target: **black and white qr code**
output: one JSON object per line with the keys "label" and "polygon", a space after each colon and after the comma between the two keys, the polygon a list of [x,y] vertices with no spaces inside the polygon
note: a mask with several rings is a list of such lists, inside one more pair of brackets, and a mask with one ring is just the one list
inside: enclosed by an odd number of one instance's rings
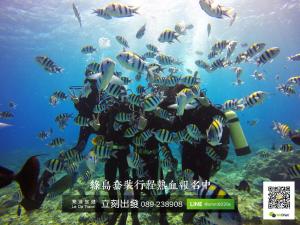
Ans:
{"label": "black and white qr code", "polygon": [[269,186],[268,189],[268,209],[290,209],[290,186]]}

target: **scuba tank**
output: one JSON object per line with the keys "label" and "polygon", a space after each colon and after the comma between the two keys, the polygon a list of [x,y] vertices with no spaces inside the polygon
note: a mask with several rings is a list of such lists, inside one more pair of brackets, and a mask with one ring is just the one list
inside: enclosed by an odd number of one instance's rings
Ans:
{"label": "scuba tank", "polygon": [[230,136],[232,141],[235,148],[235,151],[237,156],[241,156],[246,155],[251,153],[249,146],[245,137],[238,117],[234,111],[228,111],[224,113],[227,120],[227,124],[229,128],[230,132]]}

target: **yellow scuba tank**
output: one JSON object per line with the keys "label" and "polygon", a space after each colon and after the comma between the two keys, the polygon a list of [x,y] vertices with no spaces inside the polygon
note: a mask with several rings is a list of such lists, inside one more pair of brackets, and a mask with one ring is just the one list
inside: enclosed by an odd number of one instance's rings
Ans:
{"label": "yellow scuba tank", "polygon": [[230,131],[230,136],[232,141],[235,148],[236,155],[239,156],[240,156],[252,153],[251,152],[251,151],[248,144],[244,134],[238,117],[234,111],[228,111],[224,113],[227,120],[227,124]]}

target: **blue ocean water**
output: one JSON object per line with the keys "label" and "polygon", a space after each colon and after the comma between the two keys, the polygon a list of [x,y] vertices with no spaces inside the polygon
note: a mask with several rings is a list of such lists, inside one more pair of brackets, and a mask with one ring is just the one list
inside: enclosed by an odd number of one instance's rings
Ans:
{"label": "blue ocean water", "polygon": [[[198,70],[202,81],[201,88],[207,89],[208,96],[213,103],[220,104],[229,99],[243,97],[255,91],[260,90],[270,93],[263,104],[238,112],[245,134],[252,149],[256,150],[263,147],[269,147],[274,143],[278,144],[284,142],[271,128],[273,119],[288,124],[294,129],[300,128],[299,86],[296,95],[288,97],[283,95],[276,90],[276,86],[299,72],[299,62],[288,62],[286,57],[300,52],[299,25],[298,17],[300,9],[299,1],[287,1],[281,0],[263,1],[231,0],[223,3],[232,6],[239,13],[235,23],[230,28],[228,20],[213,19],[202,11],[197,1],[167,0],[140,1],[136,0],[121,1],[128,4],[140,6],[139,15],[129,18],[106,20],[91,14],[92,10],[103,6],[110,1],[75,1],[81,14],[83,27],[80,28],[72,9],[72,1],[39,0],[35,1],[1,0],[0,5],[0,80],[0,111],[8,111],[8,101],[15,101],[18,107],[12,112],[16,115],[13,119],[0,121],[9,123],[14,125],[0,130],[0,164],[12,168],[19,168],[29,155],[44,153],[56,155],[60,149],[48,147],[36,137],[40,130],[54,129],[54,137],[64,137],[66,141],[66,150],[77,142],[79,127],[70,122],[64,131],[59,130],[54,121],[55,115],[65,112],[77,114],[71,101],[62,102],[56,107],[50,106],[48,100],[53,92],[59,90],[67,92],[70,85],[82,85],[86,65],[93,60],[99,62],[107,56],[116,61],[115,56],[123,49],[115,40],[115,35],[122,35],[128,40],[131,50],[140,54],[146,52],[146,43],[156,44],[162,52],[175,56],[184,62],[182,69]],[[206,56],[213,43],[222,39],[239,41],[239,43],[234,55],[244,50],[240,47],[240,43],[265,42],[267,48],[276,46],[281,48],[280,55],[274,59],[274,63],[269,63],[259,68],[254,64],[249,63],[240,65],[243,69],[242,79],[246,84],[234,87],[235,75],[232,69],[227,68],[208,73],[194,64],[197,59],[207,60]],[[180,37],[180,43],[169,44],[156,41],[160,32],[167,27],[173,28],[176,23],[181,21],[193,24],[194,28],[185,35]],[[47,55],[65,69],[63,73],[50,75],[35,62],[36,55]],[[89,44],[97,47],[97,52],[90,56],[83,55],[80,51],[81,47]],[[265,81],[257,81],[250,76],[256,68],[267,75]],[[104,49],[99,48],[98,41],[102,36],[111,40],[111,47]],[[146,22],[146,35],[140,41],[135,38],[136,31]],[[135,74],[117,65],[117,70],[133,79]],[[212,33],[208,39],[206,31],[207,22],[212,24]],[[246,121],[259,118],[259,123],[252,128]],[[204,51],[204,56],[195,55],[196,50]],[[134,88],[138,83],[131,83],[128,88]],[[278,73],[280,77],[279,82],[274,78]]]}

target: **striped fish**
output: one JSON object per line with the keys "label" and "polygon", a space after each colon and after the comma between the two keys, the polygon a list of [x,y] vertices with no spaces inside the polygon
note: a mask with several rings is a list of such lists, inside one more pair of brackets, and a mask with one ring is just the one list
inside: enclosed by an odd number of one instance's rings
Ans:
{"label": "striped fish", "polygon": [[212,17],[223,19],[224,17],[228,17],[231,19],[230,24],[231,26],[234,21],[236,17],[236,13],[234,10],[234,8],[228,7],[223,6],[216,3],[212,0],[199,0],[199,3],[202,10],[207,14]]}
{"label": "striped fish", "polygon": [[225,101],[222,106],[222,110],[226,111],[229,110],[237,110],[239,107],[238,103],[238,99],[232,99]]}
{"label": "striped fish", "polygon": [[211,65],[210,70],[213,71],[219,68],[223,68],[227,66],[228,64],[225,60],[225,58],[221,58],[223,59],[218,59],[214,61]]}
{"label": "striped fish", "polygon": [[127,156],[127,162],[129,167],[135,169],[143,168],[145,164],[143,160],[140,156],[136,151],[131,151]]}
{"label": "striped fish", "polygon": [[79,164],[73,162],[65,165],[65,169],[68,174],[72,174],[78,171],[79,167]]}
{"label": "striped fish", "polygon": [[194,139],[197,141],[200,141],[202,137],[202,136],[201,132],[197,126],[198,125],[192,124],[190,124],[186,126],[186,130],[189,135]]}
{"label": "striped fish", "polygon": [[95,146],[91,149],[95,154],[100,161],[100,162],[104,162],[112,157],[117,158],[116,153],[117,152],[113,150],[113,145],[103,144]]}
{"label": "striped fish", "polygon": [[247,60],[247,55],[244,51],[243,53],[238,54],[236,58],[235,59],[234,63],[236,64],[240,64],[242,62]]}
{"label": "striped fish", "polygon": [[288,125],[284,124],[279,122],[273,121],[273,130],[274,130],[281,135],[282,138],[289,138],[292,134],[292,130],[290,129]]}
{"label": "striped fish", "polygon": [[89,169],[88,169],[85,171],[84,172],[79,179],[83,181],[85,183],[89,181],[92,177],[92,175]]}
{"label": "striped fish", "polygon": [[92,11],[94,12],[91,13],[98,15],[96,16],[101,17],[108,20],[113,18],[107,13],[106,14],[106,10],[103,8],[99,8]]}
{"label": "striped fish", "polygon": [[186,76],[184,76],[180,79],[179,84],[181,84],[187,87],[190,87],[199,83],[199,78],[195,77],[197,76],[188,75]]}
{"label": "striped fish", "polygon": [[216,57],[219,53],[215,51],[211,51],[208,55],[208,59],[211,59]]}
{"label": "striped fish", "polygon": [[52,95],[61,100],[66,100],[68,96],[62,91],[55,91]]}
{"label": "striped fish", "polygon": [[173,158],[171,150],[167,146],[161,145],[160,145],[159,149],[159,153],[160,157],[165,158],[163,159],[168,159]]}
{"label": "striped fish", "polygon": [[120,78],[124,83],[124,85],[129,85],[127,84],[131,83],[132,80],[128,77],[124,76],[120,77]]}
{"label": "striped fish", "polygon": [[256,55],[263,50],[263,48],[267,45],[264,43],[255,43],[253,44],[249,47],[245,53],[243,53],[248,59],[251,58]]}
{"label": "striped fish", "polygon": [[295,178],[300,178],[300,164],[297,164],[292,166],[288,168],[287,167],[287,172],[290,176],[290,177],[294,179]]}
{"label": "striped fish", "polygon": [[266,92],[261,91],[257,91],[252,93],[248,96],[247,96],[244,98],[240,100],[239,99],[239,104],[243,104],[245,106],[251,107],[262,103],[265,98],[267,94]]}
{"label": "striped fish", "polygon": [[160,160],[160,164],[163,169],[176,170],[177,166],[177,161],[169,158],[167,159]]}
{"label": "striped fish", "polygon": [[207,156],[208,156],[214,161],[220,161],[220,156],[219,156],[214,148],[210,146],[207,146],[206,148],[206,152]]}
{"label": "striped fish", "polygon": [[0,113],[0,118],[3,119],[9,119],[14,117],[14,116],[11,112],[5,111],[1,112]]}
{"label": "striped fish", "polygon": [[144,111],[152,111],[156,109],[161,102],[163,100],[160,97],[151,95],[146,97],[145,96],[143,107]]}
{"label": "striped fish", "polygon": [[70,161],[74,159],[78,153],[79,152],[75,149],[70,149],[66,151],[61,151],[59,154],[59,159],[66,161]]}
{"label": "striped fish", "polygon": [[211,181],[207,188],[203,186],[200,187],[197,191],[197,197],[200,198],[230,198],[229,194],[221,187],[218,185],[212,182]]}
{"label": "striped fish", "polygon": [[206,132],[207,136],[207,141],[210,145],[215,146],[222,144],[223,143],[220,143],[223,133],[224,122],[224,118],[220,116],[215,116],[212,122]]}
{"label": "striped fish", "polygon": [[112,17],[119,17],[117,18],[126,17],[130,17],[134,15],[134,14],[138,14],[137,9],[138,11],[138,7],[135,7],[119,3],[110,3],[112,4],[108,4],[105,8],[105,13],[106,13]]}
{"label": "striped fish", "polygon": [[195,63],[198,67],[202,68],[208,71],[210,70],[210,65],[204,61],[202,60],[196,60]]}
{"label": "striped fish", "polygon": [[120,112],[116,114],[115,119],[116,121],[122,123],[126,122],[130,122],[131,121],[133,117],[131,113],[128,113]]}
{"label": "striped fish", "polygon": [[119,97],[121,93],[121,91],[123,87],[124,86],[113,83],[110,83],[106,89],[105,92],[110,96],[112,96],[116,98],[120,98]]}
{"label": "striped fish", "polygon": [[227,48],[227,47],[230,43],[231,42],[226,40],[222,40],[217,42],[212,46],[212,49],[211,47],[212,52],[221,52],[225,49]]}
{"label": "striped fish", "polygon": [[63,68],[55,64],[54,61],[52,61],[49,57],[45,56],[38,56],[35,58],[38,63],[47,71],[51,73],[61,73],[63,72]]}
{"label": "striped fish", "polygon": [[137,31],[136,36],[137,39],[140,39],[144,36],[146,28],[146,24],[145,24]]}
{"label": "striped fish", "polygon": [[166,77],[164,84],[166,87],[173,87],[177,85],[179,83],[180,79],[179,77],[171,75],[170,75]]}
{"label": "striped fish", "polygon": [[178,40],[176,41],[180,42],[178,38],[179,36],[180,35],[176,32],[168,28],[163,31],[162,32],[159,37],[158,40],[158,41],[162,43],[166,42],[170,43],[174,43],[174,40]]}
{"label": "striped fish", "polygon": [[65,143],[65,139],[63,138],[57,137],[59,138],[55,138],[50,141],[51,142],[47,144],[47,146],[52,147],[57,147],[61,146]]}
{"label": "striped fish", "polygon": [[89,45],[85,46],[81,48],[81,53],[88,54],[90,54],[96,51],[96,50],[93,46]]}
{"label": "striped fish", "polygon": [[45,140],[52,135],[53,131],[50,127],[49,131],[40,131],[37,136],[39,139],[43,141],[44,140]]}
{"label": "striped fish", "polygon": [[116,36],[116,40],[117,40],[119,44],[123,45],[125,48],[129,48],[128,41],[122,36]]}
{"label": "striped fish", "polygon": [[75,124],[80,126],[84,126],[86,127],[90,126],[91,119],[83,116],[78,115],[78,117],[77,115],[74,119]]}
{"label": "striped fish", "polygon": [[106,111],[109,107],[109,105],[104,103],[96,105],[95,106],[93,110],[94,113],[101,113]]}
{"label": "striped fish", "polygon": [[227,47],[227,56],[226,54],[227,59],[230,58],[236,48],[238,42],[236,41],[230,41],[230,42]]}
{"label": "striped fish", "polygon": [[293,86],[291,86],[283,84],[279,84],[277,87],[278,90],[285,95],[289,96],[297,93],[296,92],[296,91]]}
{"label": "striped fish", "polygon": [[91,63],[87,65],[86,70],[91,71],[93,73],[97,73],[101,72],[101,64],[100,64],[96,62],[91,62]]}
{"label": "striped fish", "polygon": [[174,120],[174,116],[166,110],[163,109],[159,107],[157,107],[154,112],[155,115],[160,118],[168,121],[172,121]]}
{"label": "striped fish", "polygon": [[173,136],[171,132],[165,129],[159,129],[155,131],[154,134],[155,137],[159,142],[164,143],[171,143],[173,140]]}
{"label": "striped fish", "polygon": [[280,146],[279,151],[282,152],[293,152],[294,150],[294,148],[292,144],[284,144]]}
{"label": "striped fish", "polygon": [[140,96],[135,94],[131,94],[129,95],[128,96],[128,100],[129,104],[133,105],[134,106],[138,106],[139,108],[141,101]]}
{"label": "striped fish", "polygon": [[158,53],[159,52],[158,48],[154,45],[150,44],[147,44],[146,47],[148,50],[153,52]]}
{"label": "striped fish", "polygon": [[126,129],[124,133],[124,137],[129,138],[130,138],[136,135],[139,131],[136,127],[130,127]]}
{"label": "striped fish", "polygon": [[153,134],[152,130],[148,129],[144,131],[143,131],[140,135],[144,141],[146,141],[151,138]]}
{"label": "striped fish", "polygon": [[54,173],[56,172],[60,172],[64,170],[64,166],[63,162],[59,161],[61,160],[55,159],[51,159],[47,161],[46,161],[45,165],[47,170],[50,172]]}
{"label": "striped fish", "polygon": [[165,65],[170,65],[175,64],[176,60],[171,56],[165,55],[161,53],[160,53],[156,56],[156,60],[160,63],[158,64]]}
{"label": "striped fish", "polygon": [[287,82],[287,84],[291,85],[295,85],[296,84],[300,85],[300,76],[295,76],[290,78],[289,78]]}
{"label": "striped fish", "polygon": [[135,146],[140,147],[144,146],[145,142],[144,138],[140,135],[135,136],[132,140],[132,142]]}
{"label": "striped fish", "polygon": [[273,59],[280,53],[280,49],[277,47],[273,47],[268,49],[260,56],[259,57],[256,61],[258,66],[259,66],[266,63],[270,61],[272,62]]}
{"label": "striped fish", "polygon": [[69,113],[62,113],[58,115],[55,117],[55,122],[65,121],[70,119],[70,117],[71,119],[73,115]]}
{"label": "striped fish", "polygon": [[156,55],[156,53],[151,51],[144,53],[142,57],[146,59],[147,58],[154,58]]}
{"label": "striped fish", "polygon": [[138,73],[142,73],[147,70],[147,66],[145,61],[140,57],[136,54],[128,51],[126,51],[118,54],[117,57],[116,57],[120,64],[127,69]]}

